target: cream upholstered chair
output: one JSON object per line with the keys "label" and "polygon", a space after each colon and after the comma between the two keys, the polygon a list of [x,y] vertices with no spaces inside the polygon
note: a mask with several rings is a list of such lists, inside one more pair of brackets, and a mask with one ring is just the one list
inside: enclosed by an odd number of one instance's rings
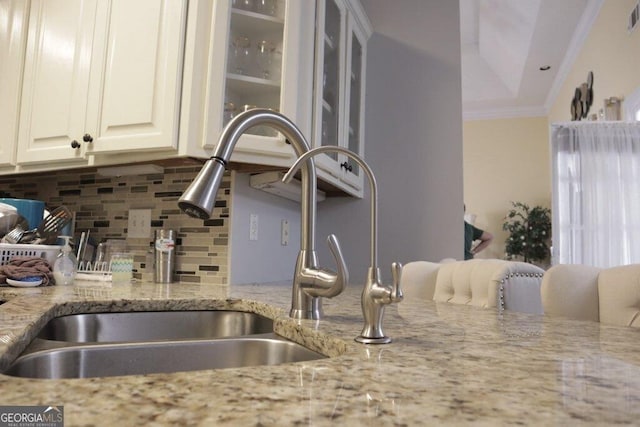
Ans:
{"label": "cream upholstered chair", "polygon": [[540,299],[540,286],[544,272],[541,268],[528,263],[491,259],[473,259],[475,260],[435,263],[423,261],[410,262],[404,266],[401,283],[406,298],[432,299],[436,301],[473,305],[481,307],[501,307],[509,310],[536,313],[542,313],[542,305]]}
{"label": "cream upholstered chair", "polygon": [[431,300],[433,297],[437,275],[441,264],[427,261],[415,261],[407,263],[403,266],[401,278],[401,288],[405,298],[411,298]]}
{"label": "cream upholstered chair", "polygon": [[635,264],[604,269],[582,265],[563,265],[552,266],[544,275],[541,288],[541,297],[545,313],[549,315],[566,317],[576,319],[598,321],[602,323],[624,326],[640,327],[640,264]]}
{"label": "cream upholstered chair", "polygon": [[597,282],[599,273],[601,269],[582,265],[556,265],[546,271],[542,281],[541,290],[541,298],[545,314],[583,320],[599,321],[599,314],[598,287]]}

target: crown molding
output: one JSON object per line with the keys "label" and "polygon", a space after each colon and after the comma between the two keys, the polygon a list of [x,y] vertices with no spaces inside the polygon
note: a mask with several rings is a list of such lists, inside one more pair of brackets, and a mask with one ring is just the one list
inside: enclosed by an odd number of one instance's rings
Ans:
{"label": "crown molding", "polygon": [[546,117],[548,114],[548,110],[543,107],[504,107],[489,110],[463,111],[463,121],[484,120],[507,119],[514,118],[537,117]]}

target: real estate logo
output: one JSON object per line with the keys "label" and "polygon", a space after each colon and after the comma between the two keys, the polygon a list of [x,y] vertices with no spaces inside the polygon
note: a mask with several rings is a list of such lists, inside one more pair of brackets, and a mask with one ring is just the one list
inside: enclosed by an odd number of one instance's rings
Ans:
{"label": "real estate logo", "polygon": [[0,427],[64,427],[64,406],[0,406]]}

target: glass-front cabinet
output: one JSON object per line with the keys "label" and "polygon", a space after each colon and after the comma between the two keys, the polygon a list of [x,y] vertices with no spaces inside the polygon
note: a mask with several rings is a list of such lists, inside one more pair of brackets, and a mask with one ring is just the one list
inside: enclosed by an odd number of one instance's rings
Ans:
{"label": "glass-front cabinet", "polygon": [[[351,60],[347,61],[346,96],[345,104],[349,107],[345,112],[345,128],[347,133],[348,149],[363,156],[364,114],[364,71],[365,49],[366,37],[363,31],[350,20],[348,36],[347,57]],[[340,163],[344,171],[343,178],[349,184],[361,190],[363,178],[359,166],[350,159],[345,157]]]}
{"label": "glass-front cabinet", "polygon": [[[207,118],[205,148],[213,148],[222,129],[235,115],[252,108],[268,108],[282,113],[299,126],[305,135],[309,135],[310,123],[310,99],[299,95],[310,92],[311,82],[310,70],[305,72],[305,64],[313,63],[313,38],[305,34],[313,24],[313,2],[290,0],[232,0],[227,2],[218,2],[215,12],[215,45],[211,73],[210,114]],[[232,156],[232,161],[287,166],[293,163],[294,151],[281,135],[268,127],[258,126],[248,130],[241,138]]]}
{"label": "glass-front cabinet", "polygon": [[[334,145],[347,148],[361,156],[363,155],[364,115],[363,101],[365,80],[366,43],[371,33],[371,28],[358,2],[343,0],[319,0],[317,4],[316,19],[316,55],[314,97],[314,137],[315,145]],[[339,186],[349,193],[358,196],[362,195],[363,178],[361,170],[356,163],[342,154],[328,153],[317,158],[321,178],[329,176],[339,181]]]}
{"label": "glass-front cabinet", "polygon": [[[340,130],[340,119],[342,115],[344,87],[344,79],[340,78],[345,74],[346,57],[344,53],[346,25],[346,9],[344,3],[331,0],[318,3],[317,20],[323,25],[317,25],[316,48],[318,61],[322,66],[317,68],[315,77],[316,85],[316,139],[322,146],[329,145],[339,145],[339,141],[342,136]],[[318,162],[326,164],[328,169],[337,171],[338,154],[331,152]]]}

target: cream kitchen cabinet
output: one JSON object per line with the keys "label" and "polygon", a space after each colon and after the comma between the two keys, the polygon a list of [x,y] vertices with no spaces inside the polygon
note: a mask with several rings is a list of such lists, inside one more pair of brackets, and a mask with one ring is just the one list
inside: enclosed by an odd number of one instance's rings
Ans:
{"label": "cream kitchen cabinet", "polygon": [[[280,112],[292,120],[306,136],[310,136],[311,122],[311,96],[313,73],[313,31],[315,6],[313,2],[296,0],[248,1],[218,1],[214,13],[214,42],[211,58],[208,105],[209,115],[205,117],[204,142],[206,148],[213,149],[218,136],[230,118],[250,108],[256,107],[273,109]],[[232,155],[232,161],[246,163],[288,167],[294,162],[294,151],[285,141],[283,136],[266,127],[256,127],[247,131],[240,139]]]}
{"label": "cream kitchen cabinet", "polygon": [[[217,68],[211,67],[212,75],[205,140],[212,149],[230,113],[236,114],[253,106],[276,109],[294,121],[313,146],[330,143],[342,145],[359,154],[363,154],[365,64],[366,60],[366,44],[372,30],[358,0],[324,0],[308,1],[278,0],[276,14],[266,13],[256,6],[264,2],[239,0],[234,2],[219,2],[216,8],[214,26],[216,30],[213,64],[221,64]],[[275,134],[264,128],[256,127],[242,136],[232,155],[232,161],[257,164],[288,167],[294,162],[294,152],[281,135]],[[318,157],[319,177],[343,192],[358,196],[362,196],[363,178],[357,165],[342,155],[324,155]],[[266,73],[261,67],[259,48],[265,43],[272,45],[271,64]],[[247,3],[254,4],[253,8],[245,9]]]}
{"label": "cream kitchen cabinet", "polygon": [[[137,0],[131,3],[124,0],[32,0],[25,60],[18,146],[18,171],[33,171],[183,157],[206,158],[211,154],[225,123],[225,106],[234,103],[236,113],[251,106],[271,108],[288,116],[309,136],[311,128],[311,96],[313,81],[314,40],[312,30],[315,17],[315,3],[285,0],[262,1],[202,0]],[[237,162],[286,167],[293,163],[293,151],[283,138],[264,128],[255,128],[241,138],[232,160]],[[232,57],[234,41],[241,36],[248,39],[250,60],[245,70],[238,70]],[[268,66],[262,70],[257,49],[262,44],[270,55]],[[273,9],[260,8],[263,3],[275,5]]]}
{"label": "cream kitchen cabinet", "polygon": [[[180,158],[209,158],[229,117],[253,106],[276,109],[295,122],[312,145],[339,144],[363,155],[363,99],[365,79],[366,44],[372,30],[357,0],[252,0],[33,0],[15,3],[26,5],[22,44],[1,39],[1,57],[9,56],[9,49],[22,49],[23,57],[10,55],[19,90],[7,99],[19,100],[19,109],[13,108],[17,122],[15,150],[0,151],[0,173],[30,172]],[[232,161],[250,166],[286,168],[294,162],[294,152],[281,135],[263,127],[255,127],[242,136],[232,156]],[[362,176],[356,165],[341,156],[318,156],[318,176],[344,192],[358,196],[362,194]],[[5,84],[0,91],[10,94],[11,86]]]}
{"label": "cream kitchen cabinet", "polygon": [[[313,128],[315,145],[336,145],[347,148],[363,157],[364,151],[364,98],[366,55],[366,45],[372,30],[367,18],[358,1],[340,0],[319,0],[317,4],[316,61],[315,71]],[[329,153],[316,157],[321,177],[354,196],[362,196],[363,188],[363,175],[357,164],[341,154]]]}
{"label": "cream kitchen cabinet", "polygon": [[26,42],[26,19],[28,11],[28,3],[23,0],[0,0],[0,100],[0,130],[0,170],[15,170],[16,158],[16,143],[18,131],[18,126],[20,95],[20,82],[22,78],[22,66],[24,59],[24,50]]}
{"label": "cream kitchen cabinet", "polygon": [[70,165],[94,163],[94,157],[106,153],[128,153],[147,150],[176,149],[180,106],[181,74],[188,0],[159,1],[155,0],[31,0],[17,144],[17,161],[23,170],[36,169],[55,163]]}

